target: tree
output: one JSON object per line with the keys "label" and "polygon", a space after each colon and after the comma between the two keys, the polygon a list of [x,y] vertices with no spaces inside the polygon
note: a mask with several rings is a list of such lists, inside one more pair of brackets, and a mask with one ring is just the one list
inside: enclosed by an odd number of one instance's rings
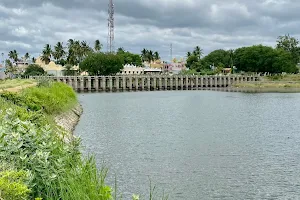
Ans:
{"label": "tree", "polygon": [[279,36],[277,40],[277,44],[276,48],[278,49],[282,49],[288,52],[292,55],[294,63],[297,64],[299,63],[300,53],[300,47],[298,46],[299,42],[299,40],[293,37],[292,38],[289,34],[284,36]]}
{"label": "tree", "polygon": [[125,49],[123,48],[118,48],[117,53],[117,55],[119,55],[123,57],[124,63],[125,64],[131,64],[136,66],[140,66],[142,65],[142,61],[141,57],[137,54],[130,53],[129,51],[125,51]]}
{"label": "tree", "polygon": [[24,58],[26,62],[30,57],[29,53],[27,53],[29,52],[25,53]]}
{"label": "tree", "polygon": [[193,52],[193,54],[199,57],[200,60],[203,54],[203,50],[198,46],[196,46]]}
{"label": "tree", "polygon": [[293,73],[297,72],[297,68],[292,58],[292,54],[280,48],[278,49],[274,49],[271,47],[260,45],[255,45],[250,47],[245,47],[237,49],[234,53],[234,64],[238,70],[242,71],[251,72],[261,72],[280,73],[282,72]]}
{"label": "tree", "polygon": [[217,67],[222,66],[226,66],[226,67],[230,66],[230,52],[222,49],[217,50],[213,51],[203,58],[203,62],[206,68],[208,69],[210,65],[213,65]]}
{"label": "tree", "polygon": [[64,49],[63,44],[62,42],[58,42],[54,47],[54,51],[52,53],[53,58],[55,59],[56,63],[60,60],[62,59],[65,54],[66,53]]}
{"label": "tree", "polygon": [[45,64],[49,64],[51,60],[52,50],[50,45],[48,44],[46,44],[42,52],[41,59],[44,63],[45,61]]}
{"label": "tree", "polygon": [[14,51],[10,51],[8,55],[9,58],[15,62],[19,61],[18,60],[18,54],[16,50],[12,50]]}
{"label": "tree", "polygon": [[141,51],[141,55],[143,62],[146,61],[148,61],[147,54],[148,54],[148,50],[145,49],[145,48]]}
{"label": "tree", "polygon": [[36,62],[36,58],[34,57],[32,57],[32,63],[35,63]]}
{"label": "tree", "polygon": [[187,52],[187,58],[191,56],[191,52]]}
{"label": "tree", "polygon": [[24,73],[25,76],[40,76],[45,74],[45,73],[44,69],[40,66],[36,64],[30,64],[26,69]]}
{"label": "tree", "polygon": [[152,50],[151,50],[147,52],[147,58],[149,62],[154,61],[154,55]]}
{"label": "tree", "polygon": [[200,69],[201,71],[202,65],[198,56],[193,54],[194,55],[189,56],[186,62],[186,66],[187,68],[197,70],[199,73]]}
{"label": "tree", "polygon": [[79,67],[81,71],[86,71],[91,75],[97,75],[95,76],[104,75],[113,75],[117,73],[122,69],[124,64],[124,60],[122,56],[117,54],[105,53],[93,53],[89,55],[80,63]]}
{"label": "tree", "polygon": [[160,58],[160,56],[158,52],[156,52],[158,51],[154,52],[154,58],[155,60],[159,60]]}
{"label": "tree", "polygon": [[5,74],[15,75],[17,72],[17,67],[14,65],[13,64],[9,59],[6,59],[5,61],[5,65],[6,71],[5,69]]}
{"label": "tree", "polygon": [[100,52],[100,51],[102,47],[102,45],[99,40],[96,40],[95,43],[94,48],[95,52]]}

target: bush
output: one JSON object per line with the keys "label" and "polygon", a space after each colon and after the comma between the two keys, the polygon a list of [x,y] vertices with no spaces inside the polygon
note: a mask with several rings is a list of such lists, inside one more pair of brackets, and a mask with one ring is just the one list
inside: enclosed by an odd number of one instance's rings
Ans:
{"label": "bush", "polygon": [[28,187],[26,183],[28,181],[29,177],[29,173],[23,170],[18,171],[11,170],[7,170],[3,171],[0,171],[0,199],[7,200],[27,200],[31,191]]}
{"label": "bush", "polygon": [[44,69],[40,66],[36,64],[30,64],[26,69],[25,73],[24,71],[24,76],[40,76],[45,74],[45,73]]}

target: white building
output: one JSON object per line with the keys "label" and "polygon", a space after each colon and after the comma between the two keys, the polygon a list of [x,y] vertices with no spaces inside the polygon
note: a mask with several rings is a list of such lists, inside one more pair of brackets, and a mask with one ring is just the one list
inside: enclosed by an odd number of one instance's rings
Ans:
{"label": "white building", "polygon": [[125,75],[139,75],[144,74],[144,70],[145,70],[144,68],[129,64],[126,64],[122,70],[120,74]]}

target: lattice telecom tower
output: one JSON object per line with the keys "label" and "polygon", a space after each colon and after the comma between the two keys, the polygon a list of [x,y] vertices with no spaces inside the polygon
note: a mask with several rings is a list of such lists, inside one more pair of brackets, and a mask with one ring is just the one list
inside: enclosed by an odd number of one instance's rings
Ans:
{"label": "lattice telecom tower", "polygon": [[108,9],[108,34],[107,47],[107,51],[111,53],[114,52],[114,7],[113,0],[109,0]]}

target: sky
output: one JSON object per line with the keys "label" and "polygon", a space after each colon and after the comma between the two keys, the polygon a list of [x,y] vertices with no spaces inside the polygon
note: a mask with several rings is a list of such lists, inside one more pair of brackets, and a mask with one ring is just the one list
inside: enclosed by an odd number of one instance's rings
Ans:
{"label": "sky", "polygon": [[[275,46],[277,37],[281,35],[289,34],[300,39],[300,0],[294,0],[114,0],[115,8],[115,48],[122,47],[126,50],[139,54],[143,48],[159,52],[163,60],[170,60],[170,44],[172,43],[174,57],[180,58],[185,56],[187,51],[192,51],[195,46],[200,46],[205,54],[217,49],[234,49],[239,47],[260,44]],[[66,43],[68,39],[86,40],[92,47],[95,40],[99,39],[103,45],[103,50],[107,51],[107,37],[108,33],[107,20],[108,0],[0,0],[0,53],[7,55],[10,50],[16,49],[22,57],[27,51],[33,56],[37,57],[48,42],[52,47],[59,41]]]}

